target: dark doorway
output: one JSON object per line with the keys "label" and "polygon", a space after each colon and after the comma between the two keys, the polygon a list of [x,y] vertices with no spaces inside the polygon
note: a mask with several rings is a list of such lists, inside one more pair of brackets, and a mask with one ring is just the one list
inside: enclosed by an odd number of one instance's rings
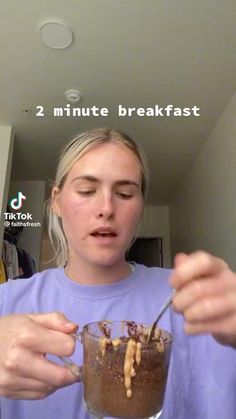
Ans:
{"label": "dark doorway", "polygon": [[149,267],[153,267],[154,266],[159,267],[163,267],[163,254],[162,237],[138,237],[132,245],[127,254],[126,261],[132,261],[143,264]]}

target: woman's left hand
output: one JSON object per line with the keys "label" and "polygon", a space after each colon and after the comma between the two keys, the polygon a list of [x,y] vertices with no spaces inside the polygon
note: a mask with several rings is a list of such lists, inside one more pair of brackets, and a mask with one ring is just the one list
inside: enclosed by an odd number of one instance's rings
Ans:
{"label": "woman's left hand", "polygon": [[185,331],[190,334],[194,335],[204,333],[211,333],[218,342],[236,348],[236,274],[230,270],[226,262],[207,253],[202,251],[198,251],[188,255],[184,254],[177,254],[175,260],[175,267],[171,276],[170,281],[171,285],[176,289],[176,294],[173,300],[173,306],[176,311],[182,313],[185,319]]}

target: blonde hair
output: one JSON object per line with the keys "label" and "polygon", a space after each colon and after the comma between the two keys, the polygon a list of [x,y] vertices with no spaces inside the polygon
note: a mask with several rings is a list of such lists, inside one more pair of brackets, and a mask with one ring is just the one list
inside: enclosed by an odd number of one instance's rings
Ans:
{"label": "blonde hair", "polygon": [[[82,133],[72,139],[64,148],[61,153],[56,173],[54,185],[59,189],[62,189],[68,174],[73,165],[88,151],[100,144],[109,143],[118,143],[122,144],[132,151],[138,159],[140,163],[142,180],[141,181],[141,190],[144,200],[146,199],[148,183],[148,168],[145,156],[141,149],[128,135],[117,129],[105,128],[101,128],[97,129],[93,129]],[[60,217],[53,211],[52,204],[52,198],[49,198],[47,204],[48,226],[48,232],[55,254],[55,258],[58,266],[66,266],[68,259],[68,246],[66,237],[64,233]]]}

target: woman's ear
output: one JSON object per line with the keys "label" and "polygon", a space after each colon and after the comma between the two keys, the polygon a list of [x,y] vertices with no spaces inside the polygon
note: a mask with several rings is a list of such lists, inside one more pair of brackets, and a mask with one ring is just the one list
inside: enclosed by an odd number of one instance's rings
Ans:
{"label": "woman's ear", "polygon": [[52,190],[51,197],[51,207],[54,213],[59,217],[61,217],[61,200],[60,189],[56,186],[54,186]]}

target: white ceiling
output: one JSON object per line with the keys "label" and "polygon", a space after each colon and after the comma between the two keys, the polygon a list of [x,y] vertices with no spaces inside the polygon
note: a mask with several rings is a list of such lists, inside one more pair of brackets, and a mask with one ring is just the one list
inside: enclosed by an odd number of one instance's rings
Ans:
{"label": "white ceiling", "polygon": [[[16,179],[49,179],[53,177],[58,150],[75,133],[97,126],[113,126],[124,130],[142,145],[150,161],[152,178],[150,200],[154,204],[167,204],[174,190],[190,166],[223,111],[236,88],[236,4],[235,0],[129,0],[0,0],[0,123],[13,125],[16,133],[12,177]],[[53,50],[44,46],[37,31],[39,23],[48,18],[61,18],[70,25],[75,34],[73,44],[65,50]],[[117,104],[122,104],[126,107],[152,107],[156,104],[163,107],[170,103],[177,107],[200,106],[201,117],[117,117]],[[68,104],[63,92],[71,88],[78,88],[83,94],[83,101],[77,106],[86,107],[96,106],[109,108],[109,117],[71,117],[53,118],[53,108]],[[36,117],[36,105],[45,106],[45,117]],[[32,113],[23,113],[23,108],[32,108]]]}

